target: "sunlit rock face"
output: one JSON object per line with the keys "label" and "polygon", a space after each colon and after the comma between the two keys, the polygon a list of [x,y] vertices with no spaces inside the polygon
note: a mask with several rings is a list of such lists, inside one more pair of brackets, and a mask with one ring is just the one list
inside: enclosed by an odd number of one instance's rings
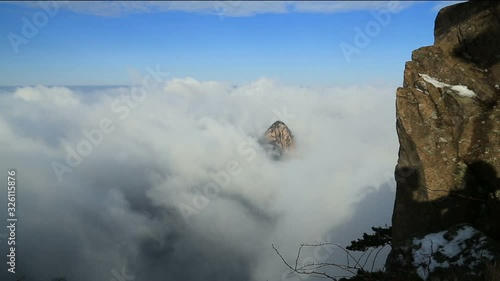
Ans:
{"label": "sunlit rock face", "polygon": [[392,262],[397,263],[397,252],[416,236],[441,231],[462,223],[472,224],[495,241],[500,241],[500,228],[497,220],[500,215],[500,201],[498,196],[500,185],[500,2],[475,1],[462,3],[443,8],[436,18],[434,32],[434,44],[413,51],[412,60],[406,63],[403,86],[396,90],[396,125],[400,146],[395,175],[397,186],[393,217],[393,247]]}
{"label": "sunlit rock face", "polygon": [[263,138],[263,142],[264,146],[272,158],[276,160],[280,160],[284,157],[286,153],[294,149],[295,146],[294,137],[292,133],[285,123],[281,121],[276,121],[268,128],[264,134]]}

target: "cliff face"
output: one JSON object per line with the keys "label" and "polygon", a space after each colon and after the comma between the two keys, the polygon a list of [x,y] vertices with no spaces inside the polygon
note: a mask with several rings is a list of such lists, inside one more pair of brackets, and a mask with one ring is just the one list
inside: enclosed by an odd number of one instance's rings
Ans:
{"label": "cliff face", "polygon": [[435,22],[434,45],[415,50],[412,54],[412,60],[406,63],[403,87],[397,89],[397,131],[400,143],[399,158],[395,171],[397,186],[393,217],[393,248],[396,252],[409,238],[444,229],[459,223],[471,223],[496,240],[500,240],[500,228],[498,222],[500,215],[500,179],[500,29],[500,3],[475,1],[448,6],[440,11]]}

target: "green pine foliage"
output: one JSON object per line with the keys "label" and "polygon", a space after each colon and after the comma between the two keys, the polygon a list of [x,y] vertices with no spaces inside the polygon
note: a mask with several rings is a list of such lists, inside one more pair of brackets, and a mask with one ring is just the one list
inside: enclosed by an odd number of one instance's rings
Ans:
{"label": "green pine foliage", "polygon": [[348,250],[355,251],[366,251],[370,248],[375,248],[382,247],[386,245],[391,245],[392,239],[392,226],[386,226],[384,227],[372,227],[373,232],[375,233],[371,234],[363,233],[363,237],[355,241],[351,241],[351,245],[346,247]]}

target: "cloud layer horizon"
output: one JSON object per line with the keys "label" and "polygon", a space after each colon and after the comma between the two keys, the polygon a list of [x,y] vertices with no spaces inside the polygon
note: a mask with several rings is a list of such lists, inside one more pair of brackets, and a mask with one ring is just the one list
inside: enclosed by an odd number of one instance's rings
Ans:
{"label": "cloud layer horizon", "polygon": [[[221,81],[199,81],[193,78],[171,78],[155,82],[154,75],[150,75],[151,81],[137,80],[141,87],[122,87],[85,91],[62,87],[35,86],[0,92],[0,150],[2,171],[15,168],[18,174],[18,273],[30,280],[44,280],[64,276],[68,281],[117,280],[115,274],[124,270],[136,280],[304,280],[290,274],[272,248],[273,243],[289,259],[294,258],[299,244],[323,241],[346,243],[359,237],[372,226],[390,224],[394,194],[393,170],[397,159],[397,138],[395,130],[395,87],[362,85],[349,87],[300,87],[265,78],[235,86]],[[296,137],[296,151],[283,161],[272,161],[259,144],[260,135],[276,120],[284,121]],[[344,253],[331,253],[327,259],[344,258]],[[0,243],[3,252],[6,243]]]}

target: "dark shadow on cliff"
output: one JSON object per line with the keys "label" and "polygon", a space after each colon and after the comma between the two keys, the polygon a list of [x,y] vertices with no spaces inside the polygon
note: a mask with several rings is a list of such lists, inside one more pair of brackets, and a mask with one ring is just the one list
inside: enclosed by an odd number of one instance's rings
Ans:
{"label": "dark shadow on cliff", "polygon": [[466,188],[470,193],[465,195],[474,198],[478,201],[475,220],[474,223],[476,223],[479,228],[492,238],[500,242],[500,226],[498,223],[498,218],[500,214],[500,198],[497,197],[500,189],[500,176],[493,166],[486,162],[482,161],[477,161],[468,165],[468,168],[465,176]]}
{"label": "dark shadow on cliff", "polygon": [[[487,30],[478,34],[472,38],[467,38],[463,39],[464,41],[453,49],[453,52],[455,56],[465,61],[471,61],[475,64],[480,68],[484,69],[488,69],[500,62],[500,57],[498,57],[498,49],[490,47],[494,44],[493,40],[500,40],[500,28],[489,27]],[[496,37],[498,39],[492,39]]]}
{"label": "dark shadow on cliff", "polygon": [[[486,69],[500,62],[500,57],[498,57],[498,49],[490,46],[499,46],[500,42],[500,14],[500,4],[496,1],[474,1],[474,3],[463,3],[448,8],[445,15],[453,15],[453,17],[449,16],[440,16],[436,21],[436,27],[441,26],[441,28],[436,28],[435,33],[435,38],[440,38],[451,33],[450,30],[456,28],[458,32],[459,45],[454,47],[453,52],[456,56],[464,60],[471,61],[475,63],[478,67]],[[468,34],[471,24],[470,22],[465,24],[472,16],[485,13],[494,18],[492,20],[497,22],[497,25],[489,25],[487,29],[473,36]]]}
{"label": "dark shadow on cliff", "polygon": [[[475,161],[471,163],[466,163],[467,167],[463,180],[464,186],[460,188],[456,188],[449,192],[443,186],[443,190],[430,190],[420,185],[421,171],[416,169],[405,178],[398,178],[398,188],[393,220],[400,223],[393,224],[393,249],[388,257],[386,265],[388,271],[396,276],[410,272],[415,269],[402,264],[399,257],[406,256],[405,250],[401,251],[401,246],[405,247],[411,243],[411,239],[440,231],[446,230],[455,225],[465,223],[470,224],[496,241],[500,241],[500,227],[497,220],[500,215],[500,201],[498,197],[500,186],[499,174],[491,164],[483,161]],[[448,195],[428,202],[430,193],[439,195],[440,191]],[[419,193],[413,194],[417,187],[426,194]],[[408,168],[398,168],[396,174],[402,170],[408,170]],[[400,218],[394,219],[398,215],[398,210]],[[400,217],[406,218],[403,222]]]}
{"label": "dark shadow on cliff", "polygon": [[[486,162],[482,161],[476,161],[471,163],[467,163],[467,169],[463,181],[465,185],[463,189],[458,189],[451,191],[449,195],[443,198],[427,203],[421,203],[423,208],[429,208],[434,210],[435,216],[440,220],[435,223],[436,231],[459,223],[471,223],[497,241],[500,237],[495,221],[495,215],[498,214],[498,209],[495,213],[495,208],[498,204],[498,200],[495,199],[497,191],[499,187],[499,179],[496,171],[494,167]],[[425,206],[431,204],[433,206]]]}
{"label": "dark shadow on cliff", "polygon": [[[407,202],[404,207],[407,212],[411,212],[411,216],[405,215],[409,222],[404,225],[395,225],[395,227],[405,228],[398,238],[399,241],[420,235],[443,230],[453,225],[461,223],[469,223],[474,225],[495,240],[500,240],[500,228],[497,222],[500,211],[500,202],[497,197],[497,193],[500,188],[500,179],[496,170],[491,164],[483,161],[476,161],[471,163],[467,163],[467,169],[463,181],[465,185],[461,188],[456,187],[452,191],[448,193],[447,189],[437,190],[426,189],[426,196],[421,197],[417,200],[412,196],[412,192],[409,188],[419,186],[420,171],[416,170],[408,178],[398,179],[399,183],[398,188],[407,190],[400,190],[398,196],[405,197],[403,202]],[[428,202],[428,193],[438,194],[442,192],[449,195]]]}

